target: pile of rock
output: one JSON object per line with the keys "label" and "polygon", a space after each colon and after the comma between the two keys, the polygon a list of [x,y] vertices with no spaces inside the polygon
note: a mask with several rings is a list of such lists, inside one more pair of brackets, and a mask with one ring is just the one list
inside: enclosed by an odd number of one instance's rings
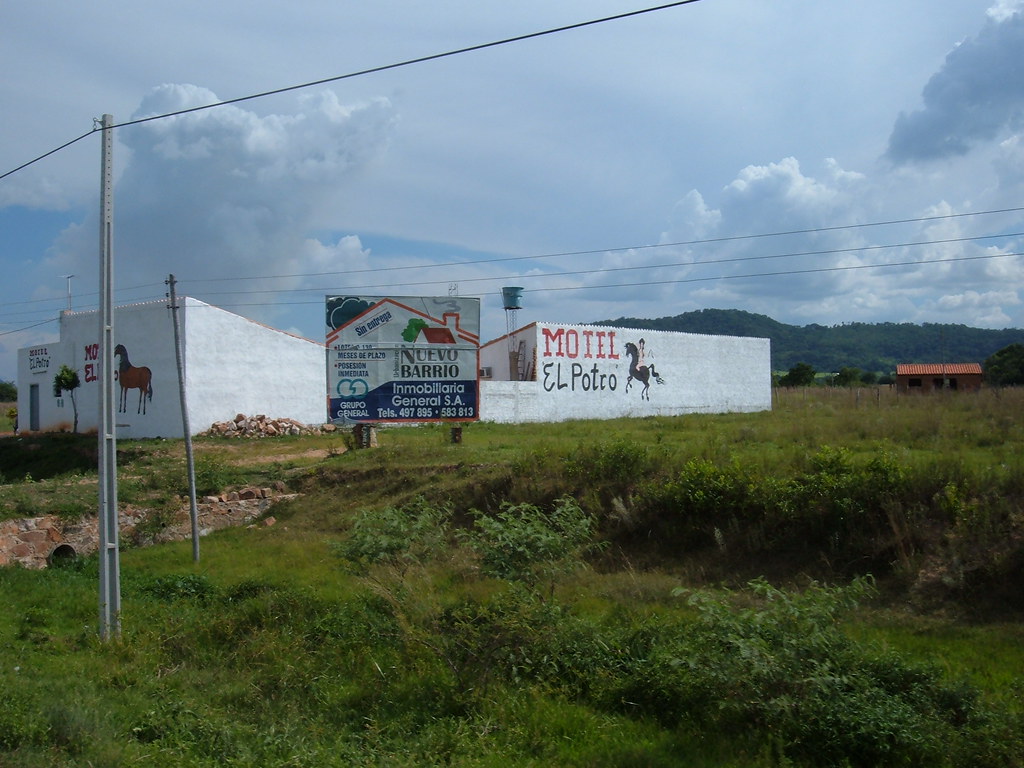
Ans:
{"label": "pile of rock", "polygon": [[245,487],[237,490],[227,491],[215,496],[207,496],[197,500],[201,503],[208,504],[222,504],[240,501],[249,501],[263,499],[271,499],[285,493],[286,487],[282,481],[275,481],[271,487],[264,488],[256,487]]}
{"label": "pile of rock", "polygon": [[243,414],[237,414],[232,421],[216,422],[202,434],[207,436],[260,438],[284,435],[316,435],[335,431],[336,427],[332,424],[314,425],[303,424],[290,418],[269,418],[265,415],[259,415],[248,417]]}

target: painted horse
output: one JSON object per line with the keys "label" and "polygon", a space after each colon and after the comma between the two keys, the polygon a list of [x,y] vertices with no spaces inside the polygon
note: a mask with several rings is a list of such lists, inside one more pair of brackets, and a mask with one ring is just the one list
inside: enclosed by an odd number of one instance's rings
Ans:
{"label": "painted horse", "polygon": [[153,372],[147,367],[135,367],[130,361],[126,348],[121,343],[114,348],[114,356],[119,358],[117,377],[121,390],[118,412],[126,412],[127,402],[127,394],[129,389],[139,389],[139,401],[137,413],[146,414],[146,400],[152,401],[153,390],[151,382]]}
{"label": "painted horse", "polygon": [[624,392],[628,392],[631,385],[634,380],[638,381],[644,385],[641,391],[641,399],[649,400],[650,380],[654,380],[659,384],[664,384],[663,379],[656,371],[653,365],[638,364],[639,354],[638,346],[629,341],[625,346],[626,355],[630,358],[629,373]]}

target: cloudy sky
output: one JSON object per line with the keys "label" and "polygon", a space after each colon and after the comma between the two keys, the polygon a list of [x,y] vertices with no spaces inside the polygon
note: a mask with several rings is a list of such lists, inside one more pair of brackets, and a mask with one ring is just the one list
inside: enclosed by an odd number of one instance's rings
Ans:
{"label": "cloudy sky", "polygon": [[[161,298],[173,272],[180,292],[311,338],[322,338],[325,293],[481,296],[484,338],[505,332],[500,286],[526,288],[517,321],[585,322],[622,317],[661,317],[703,308],[740,308],[788,323],[955,322],[986,328],[1024,327],[1024,6],[1021,0],[960,0],[937,11],[933,1],[707,0],[344,79],[340,76],[651,7],[615,0],[342,3],[322,0],[291,4],[185,0],[160,4],[99,0],[88,4],[4,3],[0,11],[0,224],[0,381],[16,378],[16,349],[55,339],[69,284],[73,309],[97,307],[100,133],[89,133],[104,112],[123,123],[327,79],[331,82],[115,129],[115,292],[119,303]],[[81,136],[69,146],[12,174],[13,169]]]}

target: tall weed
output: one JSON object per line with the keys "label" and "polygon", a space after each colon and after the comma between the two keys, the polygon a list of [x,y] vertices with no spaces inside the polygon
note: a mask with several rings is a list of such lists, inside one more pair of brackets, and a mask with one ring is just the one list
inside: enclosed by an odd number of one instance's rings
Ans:
{"label": "tall weed", "polygon": [[766,505],[770,500],[756,478],[751,476],[734,460],[722,466],[704,458],[694,458],[687,461],[676,473],[666,480],[658,478],[648,480],[638,491],[636,497],[637,520],[635,525],[649,529],[662,544],[675,547],[696,548],[715,545],[721,538],[723,529],[734,526],[737,521],[757,520],[763,515]]}
{"label": "tall weed", "polygon": [[452,512],[450,505],[437,505],[427,501],[424,497],[417,497],[413,502],[401,508],[363,509],[355,516],[347,539],[335,545],[333,549],[335,554],[359,572],[365,572],[370,565],[383,564],[407,566],[425,562],[440,555],[446,547]]}
{"label": "tall weed", "polygon": [[490,515],[474,510],[473,527],[463,533],[462,538],[480,557],[483,571],[494,577],[519,581],[533,585],[582,566],[584,554],[594,546],[593,520],[572,497],[561,497],[548,512],[532,504],[503,504],[498,512]]}
{"label": "tall weed", "polygon": [[[854,643],[839,629],[838,619],[873,591],[869,582],[860,580],[840,589],[814,585],[800,593],[785,592],[760,581],[751,583],[753,603],[748,606],[717,593],[680,591],[698,612],[698,619],[679,653],[677,663],[687,670],[686,684],[700,717],[722,729],[755,726],[779,736],[789,756],[821,765],[943,765],[953,740],[965,746],[961,760],[980,760],[998,754],[998,760],[1008,760],[1020,746],[1019,737],[1011,737],[1010,722],[997,723],[983,708],[977,690],[960,683],[946,684],[937,668],[908,663],[891,652]],[[1005,745],[991,739],[998,733]]]}
{"label": "tall weed", "polygon": [[657,462],[648,446],[637,441],[617,440],[594,443],[585,443],[571,450],[563,462],[566,476],[581,481],[584,486],[596,486],[621,493],[634,486],[655,470]]}

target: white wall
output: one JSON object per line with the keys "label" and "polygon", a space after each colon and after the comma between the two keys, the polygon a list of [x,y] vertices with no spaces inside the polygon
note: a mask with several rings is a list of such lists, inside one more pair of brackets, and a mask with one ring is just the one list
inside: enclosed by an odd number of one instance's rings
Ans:
{"label": "white wall", "polygon": [[[118,435],[128,437],[181,436],[182,430],[170,310],[164,301],[123,306],[116,309],[114,320],[115,344],[125,345],[131,366],[150,369],[152,396],[144,395],[144,402],[139,404],[140,389],[125,389],[123,406],[121,400],[122,388],[115,382],[115,413]],[[40,393],[40,430],[72,429],[74,410],[71,398],[66,392],[61,398],[54,398],[52,383],[62,364],[77,371],[81,384],[74,394],[77,406],[79,432],[97,429],[99,421],[99,353],[100,333],[98,312],[63,312],[60,317],[60,342],[46,346],[53,352],[46,374],[35,375],[26,371],[21,357],[33,349],[19,350],[19,430],[30,429],[27,384],[38,384]],[[119,367],[116,356],[112,367]]]}
{"label": "white wall", "polygon": [[[514,349],[525,351],[527,372],[536,371],[536,381],[510,381],[509,340],[506,336],[480,348],[480,366],[490,367],[496,380],[480,382],[480,420],[503,423],[552,422],[575,419],[756,411],[771,409],[770,342],[766,339],[537,323],[514,333]],[[324,345],[277,331],[189,297],[182,308],[186,387],[189,394],[190,426],[194,434],[240,413],[293,419],[307,424],[326,421],[326,354]],[[19,429],[30,429],[30,385],[38,385],[41,430],[70,429],[73,417],[70,397],[54,398],[51,384],[62,363],[78,371],[82,384],[76,392],[80,432],[95,429],[98,423],[98,360],[93,357],[99,341],[98,316],[92,312],[62,314],[60,342],[19,350]],[[163,301],[117,308],[115,318],[115,342],[126,346],[132,365],[151,368],[153,393],[140,414],[138,389],[128,389],[125,407],[117,416],[119,437],[182,436],[171,312]],[[631,380],[627,343],[638,344],[644,338],[645,362],[656,371],[662,383],[652,379],[645,397],[642,384]],[[42,358],[44,349],[47,365],[29,363]]]}
{"label": "white wall", "polygon": [[185,308],[184,332],[186,356],[186,388],[189,393],[190,425],[193,431],[203,431],[215,422],[231,419],[238,413],[293,419],[306,424],[318,424],[327,421],[326,351],[324,345],[279,331],[218,308],[190,298]]}
{"label": "white wall", "polygon": [[[191,432],[196,433],[206,430],[213,422],[231,419],[238,413],[294,419],[304,423],[323,423],[326,419],[326,366],[324,345],[275,330],[188,297],[181,311],[185,374]],[[183,433],[176,359],[173,341],[173,318],[165,300],[116,308],[114,323],[115,344],[125,345],[132,366],[151,370],[152,397],[145,395],[140,407],[139,389],[127,389],[123,406],[120,401],[121,387],[115,382],[117,435],[125,438],[180,437]],[[38,384],[40,426],[42,430],[72,429],[73,411],[70,397],[54,398],[52,381],[63,363],[77,371],[82,385],[75,391],[81,433],[97,429],[99,420],[99,321],[97,312],[62,313],[59,342],[19,350],[19,430],[30,429],[31,387]],[[32,368],[33,351],[45,350],[49,365]]]}
{"label": "white wall", "polygon": [[541,391],[536,382],[526,381],[493,381],[481,380],[480,385],[479,421],[514,424],[549,420],[541,417],[544,411],[540,395]]}
{"label": "white wall", "polygon": [[[55,424],[63,418],[64,412],[58,408],[65,404],[52,397],[52,382],[66,356],[63,346],[58,340],[52,343],[19,349],[17,361],[18,369],[17,387],[18,391],[18,426],[20,430],[28,430],[33,427],[30,423],[33,418],[44,424]],[[67,402],[68,428],[72,425],[71,417],[72,413],[70,400]]]}
{"label": "white wall", "polygon": [[[518,350],[522,339],[525,351],[536,359],[536,382],[502,382],[509,377],[509,340],[506,336],[481,348],[481,366],[491,368],[495,381],[481,381],[481,420],[508,423],[531,421],[552,422],[572,419],[758,411],[771,409],[770,341],[766,339],[667,332],[592,326],[538,323],[516,331],[513,347]],[[639,347],[642,338],[646,368],[653,368],[662,381],[651,375],[646,393],[641,382],[631,378],[627,343]]]}

